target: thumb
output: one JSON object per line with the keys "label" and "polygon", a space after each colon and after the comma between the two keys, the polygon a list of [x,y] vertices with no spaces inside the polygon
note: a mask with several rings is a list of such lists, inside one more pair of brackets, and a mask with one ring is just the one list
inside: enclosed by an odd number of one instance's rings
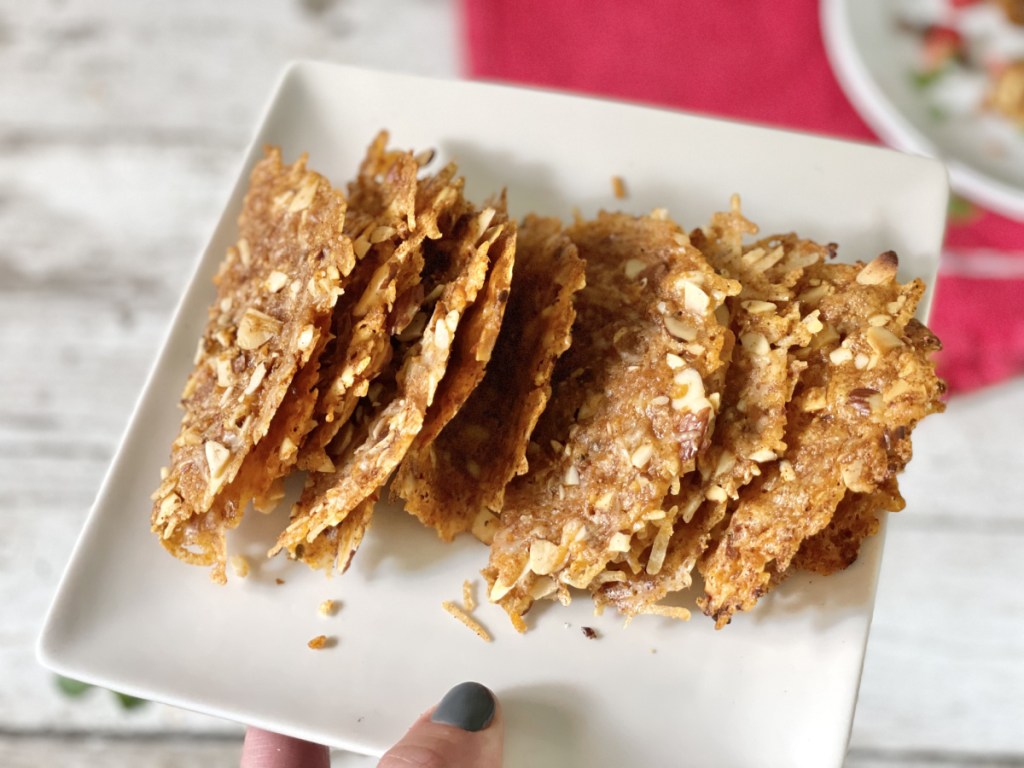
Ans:
{"label": "thumb", "polygon": [[466,682],[453,687],[435,708],[419,718],[401,740],[384,755],[377,768],[501,768],[504,731],[504,726],[500,708],[494,694],[480,683]]}

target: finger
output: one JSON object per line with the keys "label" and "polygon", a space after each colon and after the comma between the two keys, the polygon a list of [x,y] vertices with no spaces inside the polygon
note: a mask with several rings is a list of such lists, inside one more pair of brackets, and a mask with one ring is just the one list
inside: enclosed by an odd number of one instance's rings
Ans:
{"label": "finger", "polygon": [[247,727],[241,758],[240,768],[330,768],[330,761],[328,748],[324,746],[251,727]]}
{"label": "finger", "polygon": [[500,768],[502,761],[504,726],[500,707],[492,692],[479,683],[467,682],[453,687],[434,709],[420,717],[402,739],[381,758],[378,768]]}

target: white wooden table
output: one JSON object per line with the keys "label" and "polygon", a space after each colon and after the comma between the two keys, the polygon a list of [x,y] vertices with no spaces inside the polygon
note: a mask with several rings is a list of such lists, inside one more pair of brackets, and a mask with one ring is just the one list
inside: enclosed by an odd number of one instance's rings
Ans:
{"label": "white wooden table", "polygon": [[[50,674],[35,664],[33,646],[46,607],[198,252],[217,217],[271,85],[288,59],[314,58],[445,76],[459,73],[458,27],[454,0],[303,0],[291,3],[193,0],[156,4],[116,0],[0,1],[0,581],[0,766],[210,766],[236,763],[241,727],[154,704],[126,712],[102,690],[72,701],[59,693]],[[1024,380],[1019,380],[952,402],[947,415],[929,420],[915,436],[916,458],[903,484],[910,509],[892,520],[848,765],[875,768],[895,766],[1024,766]]]}

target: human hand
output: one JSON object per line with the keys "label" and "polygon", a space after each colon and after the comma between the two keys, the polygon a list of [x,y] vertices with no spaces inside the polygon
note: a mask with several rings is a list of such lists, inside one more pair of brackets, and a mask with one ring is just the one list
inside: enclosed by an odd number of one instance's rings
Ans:
{"label": "human hand", "polygon": [[[457,685],[448,692],[437,706],[420,716],[403,738],[381,758],[377,768],[501,768],[504,730],[500,707],[494,695],[479,683],[468,682]],[[240,768],[330,768],[330,759],[327,747],[250,727],[246,731]]]}

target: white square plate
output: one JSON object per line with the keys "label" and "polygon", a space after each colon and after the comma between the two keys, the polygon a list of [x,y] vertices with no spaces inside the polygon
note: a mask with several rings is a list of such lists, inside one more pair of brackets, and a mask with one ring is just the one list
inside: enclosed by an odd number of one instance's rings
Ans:
{"label": "white square plate", "polygon": [[[228,545],[257,564],[249,578],[217,587],[206,572],[167,556],[149,529],[150,497],[180,419],[176,406],[213,293],[210,278],[236,232],[235,222],[250,170],[265,143],[281,144],[286,160],[308,150],[311,166],[341,184],[352,177],[366,146],[380,127],[390,128],[395,146],[438,149],[441,160],[456,159],[477,201],[507,185],[513,215],[536,211],[568,217],[575,206],[589,216],[602,207],[640,212],[663,206],[687,228],[700,225],[736,191],[763,232],[785,230],[840,244],[841,259],[869,258],[890,247],[900,253],[903,275],[934,279],[948,193],[945,170],[939,163],[870,147],[615,103],[474,83],[433,81],[316,63],[298,63],[284,74],[239,174],[236,186],[185,296],[56,596],[38,647],[42,663],[66,675],[126,692],[364,753],[381,753],[454,683],[475,678],[498,692],[508,718],[507,766],[601,766],[678,764],[729,766],[839,766],[846,749],[880,562],[881,535],[870,542],[852,569],[827,579],[796,576],[720,633],[699,613],[688,623],[642,616],[626,630],[611,612],[596,619],[585,595],[566,608],[551,603],[531,611],[529,634],[517,636],[500,608],[484,604],[476,614],[496,638],[486,645],[441,610],[442,599],[459,600],[463,578],[477,578],[488,553],[472,539],[446,545],[400,510],[383,504],[350,572],[332,580],[287,561],[261,559],[288,512],[248,516]],[[307,640],[322,633],[338,637],[336,648],[307,650]],[[611,176],[623,175],[631,194],[622,201],[612,195]],[[329,596],[342,604],[338,616],[323,618],[316,609]],[[597,641],[583,637],[584,624],[600,631]]]}

